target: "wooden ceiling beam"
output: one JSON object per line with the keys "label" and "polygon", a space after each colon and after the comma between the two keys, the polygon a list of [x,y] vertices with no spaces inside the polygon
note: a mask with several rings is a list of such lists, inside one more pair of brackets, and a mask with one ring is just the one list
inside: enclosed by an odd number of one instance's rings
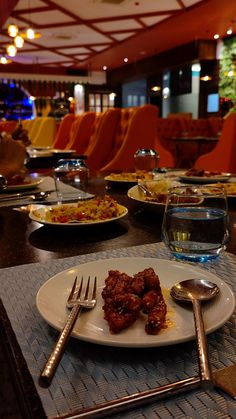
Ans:
{"label": "wooden ceiling beam", "polygon": [[9,0],[5,1],[1,1],[0,4],[0,28],[2,28],[8,18],[11,14],[13,10],[17,4],[19,0]]}

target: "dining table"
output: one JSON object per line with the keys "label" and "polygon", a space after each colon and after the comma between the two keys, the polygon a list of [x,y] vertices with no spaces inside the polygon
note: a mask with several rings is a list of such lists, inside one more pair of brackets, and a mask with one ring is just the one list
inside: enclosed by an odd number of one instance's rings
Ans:
{"label": "dining table", "polygon": [[[134,403],[120,411],[109,412],[105,408],[96,413],[95,408],[121,398],[127,397],[175,382],[199,376],[199,371],[196,342],[194,338],[173,341],[169,344],[150,344],[146,335],[140,338],[140,344],[135,344],[128,338],[123,345],[71,336],[61,361],[50,386],[42,386],[39,380],[40,373],[58,337],[58,329],[40,314],[36,300],[37,294],[51,278],[86,264],[107,263],[106,261],[126,260],[153,259],[157,265],[159,260],[169,265],[176,264],[184,269],[199,269],[207,275],[216,275],[232,290],[232,294],[236,294],[236,197],[228,198],[229,224],[230,238],[224,251],[214,260],[202,263],[189,263],[176,261],[163,243],[161,234],[164,206],[162,210],[153,210],[143,202],[138,202],[128,196],[127,192],[133,184],[126,182],[110,182],[100,175],[92,175],[82,192],[90,197],[109,195],[129,210],[126,216],[112,222],[80,227],[74,226],[67,228],[45,225],[29,218],[29,209],[33,203],[25,199],[0,203],[0,351],[1,364],[0,375],[0,417],[7,419],[39,419],[108,417],[141,419],[164,418],[236,418],[236,399],[215,386],[206,390],[200,386],[158,399],[154,398],[142,404]],[[207,335],[211,366],[216,370],[236,364],[236,309],[226,321]],[[54,187],[50,172],[39,177],[45,177],[45,188]],[[49,196],[47,204],[52,203]]]}

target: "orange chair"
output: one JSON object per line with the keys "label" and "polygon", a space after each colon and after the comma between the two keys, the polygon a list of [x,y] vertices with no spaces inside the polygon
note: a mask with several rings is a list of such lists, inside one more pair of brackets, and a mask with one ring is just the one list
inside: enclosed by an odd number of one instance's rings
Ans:
{"label": "orange chair", "polygon": [[56,149],[65,149],[69,141],[69,138],[71,126],[75,118],[75,115],[73,114],[68,114],[64,116],[64,117],[61,121],[59,127],[54,141],[52,147]]}
{"label": "orange chair", "polygon": [[113,159],[100,169],[101,172],[135,171],[134,158],[134,153],[140,148],[155,148],[158,113],[158,108],[153,105],[143,105],[143,106],[135,108],[131,111],[131,115],[129,119],[125,135],[121,142],[120,148],[117,151]]}
{"label": "orange chair", "polygon": [[201,168],[205,170],[214,171],[218,171],[236,173],[236,117],[236,113],[232,113],[225,119],[223,127],[222,133],[215,148],[210,152],[199,157],[196,161],[194,167]]}
{"label": "orange chair", "polygon": [[56,122],[54,118],[52,117],[42,117],[39,128],[36,134],[32,143],[34,147],[52,147],[56,134]]}
{"label": "orange chair", "polygon": [[77,154],[84,154],[88,146],[92,132],[92,131],[96,116],[96,112],[86,112],[76,117],[72,125],[68,143],[65,148],[68,149],[75,149]]}
{"label": "orange chair", "polygon": [[16,128],[18,124],[18,121],[1,121],[0,124],[0,132],[4,132],[8,134],[11,134]]}
{"label": "orange chair", "polygon": [[114,141],[115,135],[120,119],[120,113],[121,113],[119,108],[112,108],[100,114],[100,116],[96,118],[92,135],[91,135],[89,144],[84,154],[87,155],[87,163],[89,168],[94,171],[98,171],[108,160],[111,153]]}
{"label": "orange chair", "polygon": [[208,121],[210,134],[212,137],[216,137],[219,136],[222,131],[224,120],[223,118],[219,117],[208,117]]}
{"label": "orange chair", "polygon": [[157,137],[156,136],[155,148],[158,153],[159,153],[160,157],[160,159],[158,165],[159,167],[174,168],[175,166],[175,158],[171,152],[164,147],[161,143],[159,138]]}

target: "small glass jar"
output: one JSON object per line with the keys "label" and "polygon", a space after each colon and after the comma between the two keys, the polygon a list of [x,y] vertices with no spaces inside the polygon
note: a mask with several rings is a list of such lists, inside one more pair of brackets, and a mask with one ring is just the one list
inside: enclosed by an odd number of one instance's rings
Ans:
{"label": "small glass jar", "polygon": [[149,149],[143,148],[137,150],[134,155],[135,165],[135,170],[143,170],[149,172],[155,171],[158,167],[158,164],[160,157],[159,153],[155,150],[153,149]]}

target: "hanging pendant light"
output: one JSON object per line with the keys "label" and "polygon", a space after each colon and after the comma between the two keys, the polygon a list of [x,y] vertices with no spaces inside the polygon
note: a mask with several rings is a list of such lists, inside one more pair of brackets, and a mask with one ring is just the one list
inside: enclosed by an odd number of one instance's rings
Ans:
{"label": "hanging pendant light", "polygon": [[9,63],[12,61],[8,59],[4,56],[1,56],[0,59],[0,64],[4,64],[4,65]]}
{"label": "hanging pendant light", "polygon": [[9,45],[8,45],[6,49],[7,55],[11,57],[15,57],[15,56],[17,52],[17,47],[16,49],[15,45],[11,44]]}
{"label": "hanging pendant light", "polygon": [[35,39],[35,32],[32,28],[28,28],[26,32],[27,39]]}
{"label": "hanging pendant light", "polygon": [[22,48],[24,44],[24,40],[22,36],[21,35],[17,35],[14,39],[14,43],[16,48]]}
{"label": "hanging pendant light", "polygon": [[17,35],[19,30],[17,26],[18,25],[12,24],[11,23],[8,27],[8,32],[9,36],[15,38]]}

